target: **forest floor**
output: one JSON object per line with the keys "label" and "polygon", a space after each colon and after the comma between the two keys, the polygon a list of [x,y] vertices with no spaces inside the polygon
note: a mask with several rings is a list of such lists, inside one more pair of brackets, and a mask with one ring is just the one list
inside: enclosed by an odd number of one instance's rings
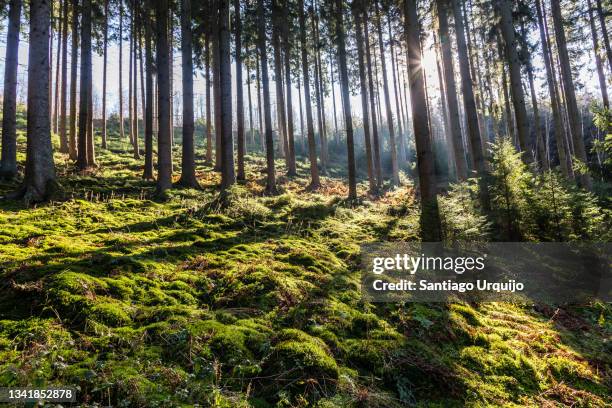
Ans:
{"label": "forest floor", "polygon": [[[60,200],[26,209],[20,202],[0,201],[0,386],[78,385],[80,403],[120,406],[184,406],[198,402],[207,406],[229,407],[252,406],[384,407],[405,406],[610,406],[612,391],[611,306],[599,304],[559,309],[498,303],[478,304],[367,304],[360,299],[359,244],[381,240],[418,240],[418,207],[410,187],[400,188],[376,200],[366,200],[351,208],[345,203],[346,189],[341,179],[324,178],[321,191],[306,192],[308,178],[280,179],[281,195],[263,197],[264,158],[249,157],[248,181],[232,190],[229,207],[221,208],[217,201],[219,177],[210,167],[199,166],[197,171],[202,190],[172,190],[165,201],[152,200],[153,183],[141,180],[141,164],[114,144],[109,151],[98,150],[98,169],[88,174],[77,175],[64,155],[55,154],[64,195]],[[0,197],[15,188],[14,183],[0,184]],[[301,163],[300,174],[307,175],[307,163]]]}

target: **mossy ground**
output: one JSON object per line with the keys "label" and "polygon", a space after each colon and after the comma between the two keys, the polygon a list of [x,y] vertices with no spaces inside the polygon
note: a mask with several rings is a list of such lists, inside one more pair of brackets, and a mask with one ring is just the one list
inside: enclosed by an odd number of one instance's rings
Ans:
{"label": "mossy ground", "polygon": [[[84,404],[107,404],[115,406],[188,406],[194,403],[218,407],[316,406],[321,407],[469,406],[609,406],[612,383],[611,308],[603,304],[560,310],[504,304],[368,304],[361,301],[358,264],[359,244],[385,239],[418,239],[418,210],[409,186],[350,208],[343,199],[347,191],[341,179],[323,178],[323,188],[314,194],[306,190],[308,178],[280,179],[281,195],[263,197],[264,161],[258,156],[249,157],[248,181],[232,190],[228,208],[221,208],[216,200],[219,176],[203,164],[197,171],[202,190],[172,190],[163,202],[153,199],[154,184],[141,180],[140,165],[116,140],[109,151],[98,151],[99,168],[86,174],[75,174],[65,155],[55,155],[64,195],[56,201],[28,209],[18,202],[0,202],[0,386],[71,384],[80,388],[79,399]],[[15,188],[12,183],[1,184],[0,196]],[[301,163],[300,174],[307,174],[307,164]]]}

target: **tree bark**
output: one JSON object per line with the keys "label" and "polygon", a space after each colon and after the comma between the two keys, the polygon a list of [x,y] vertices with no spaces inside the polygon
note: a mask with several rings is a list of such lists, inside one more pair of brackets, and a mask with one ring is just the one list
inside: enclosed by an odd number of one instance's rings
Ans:
{"label": "tree bark", "polygon": [[405,24],[405,34],[407,45],[407,54],[413,123],[416,149],[417,153],[417,165],[421,198],[421,215],[420,219],[422,240],[425,242],[440,241],[442,237],[437,197],[434,157],[431,146],[431,139],[427,116],[427,101],[425,95],[424,74],[421,62],[420,36],[421,32],[417,15],[416,2],[409,0],[404,0]]}
{"label": "tree bark", "polygon": [[300,35],[301,59],[303,82],[305,103],[306,121],[308,144],[308,151],[310,163],[310,168],[311,178],[310,189],[319,189],[320,183],[317,163],[316,144],[314,132],[313,117],[310,90],[310,77],[306,37],[306,26],[304,4],[304,0],[298,0]]}
{"label": "tree bark", "polygon": [[69,0],[64,0],[62,34],[62,54],[61,77],[60,118],[59,116],[60,152],[65,153],[69,153],[69,145],[66,120],[67,120],[67,94],[68,72],[68,63],[67,59],[68,55],[68,36],[69,14]]}
{"label": "tree bark", "polygon": [[122,46],[123,38],[123,0],[119,0],[119,45],[118,43],[119,51],[119,76],[118,80],[119,92],[119,123],[120,137],[122,141],[125,137],[124,125],[123,96],[123,54]]}
{"label": "tree bark", "polygon": [[2,130],[2,144],[0,168],[0,177],[12,179],[17,175],[17,161],[16,154],[17,150],[16,133],[17,85],[18,58],[19,38],[21,9],[22,5],[21,0],[11,0],[9,4],[8,25],[4,79]]}
{"label": "tree bark", "polygon": [[30,21],[28,67],[27,128],[27,140],[25,174],[22,187],[18,194],[28,205],[48,199],[57,187],[55,179],[55,170],[53,158],[49,112],[50,99],[48,90],[50,85],[49,56],[50,1],[46,0],[30,0]]}
{"label": "tree bark", "polygon": [[192,11],[191,0],[181,0],[181,43],[182,65],[182,103],[183,107],[182,142],[182,151],[181,174],[178,184],[184,187],[193,188],[200,188],[195,173],[194,125],[194,115],[193,98],[194,94],[193,85],[193,65],[192,44],[191,15]]}
{"label": "tree bark", "polygon": [[156,35],[157,39],[156,44],[156,61],[158,88],[158,177],[156,190],[158,194],[162,194],[168,189],[172,188],[172,155],[170,125],[170,84],[169,80],[170,72],[169,50],[168,37],[168,11],[169,9],[168,0],[156,0]]}
{"label": "tree bark", "polygon": [[391,23],[391,14],[389,10],[387,13],[387,21],[389,37],[389,46],[390,50],[392,67],[391,66],[393,83],[394,95],[398,128],[398,133],[397,137],[398,141],[397,146],[398,151],[397,154],[398,165],[403,166],[407,160],[406,156],[405,137],[403,126],[403,122],[398,82],[397,64],[394,43],[394,38]]}
{"label": "tree bark", "polygon": [[451,140],[454,155],[455,171],[458,180],[461,181],[467,179],[467,164],[462,135],[460,121],[455,76],[452,57],[452,48],[448,25],[448,5],[447,0],[437,0],[438,27],[443,67],[447,106],[449,115]]}
{"label": "tree bark", "polygon": [[276,108],[278,119],[278,135],[282,145],[282,150],[281,152],[285,159],[285,163],[288,170],[290,164],[290,160],[288,152],[288,146],[287,129],[283,83],[283,72],[282,65],[280,25],[282,24],[280,15],[282,7],[277,0],[272,1],[272,42],[274,57],[274,68],[276,95]]}
{"label": "tree bark", "polygon": [[211,112],[212,108],[211,97],[211,88],[210,45],[210,41],[209,34],[206,34],[205,43],[205,58],[206,92],[206,142],[207,140],[206,149],[206,160],[207,164],[212,164],[213,161],[212,156],[212,117]]}
{"label": "tree bark", "polygon": [[324,175],[327,171],[328,161],[328,152],[325,121],[324,99],[320,65],[319,56],[318,17],[317,19],[316,11],[311,6],[310,10],[312,29],[312,33],[315,45],[314,58],[314,70],[315,76],[314,78],[315,94],[317,102],[318,126],[320,145],[320,159],[321,171]]}
{"label": "tree bark", "polygon": [[150,180],[154,179],[153,170],[153,106],[154,102],[153,87],[153,56],[151,44],[152,40],[150,10],[151,5],[150,1],[146,1],[144,6],[145,14],[144,29],[145,27],[145,52],[146,74],[146,86],[145,125],[144,144],[145,142],[145,156],[143,174],[143,179]]}
{"label": "tree bark", "polygon": [[244,106],[242,64],[242,25],[240,13],[240,0],[234,0],[235,26],[235,53],[236,75],[236,104],[237,110],[236,114],[237,124],[237,153],[238,163],[237,180],[246,180],[245,169],[245,157],[246,150],[245,129]]}
{"label": "tree bark", "polygon": [[593,45],[593,49],[595,56],[595,61],[602,98],[603,105],[606,109],[610,107],[608,94],[606,80],[603,68],[603,65],[600,54],[600,49],[598,35],[596,27],[592,4],[591,0],[588,0],[589,21],[590,25],[591,34]]}
{"label": "tree bark", "polygon": [[90,110],[90,88],[89,86],[91,75],[91,0],[82,0],[81,19],[81,55],[80,78],[79,112],[78,137],[78,148],[77,167],[81,170],[85,170],[89,163],[87,142],[88,142],[87,132],[92,113]]}
{"label": "tree bark", "polygon": [[108,42],[108,17],[109,9],[108,0],[104,0],[104,14],[103,55],[103,74],[102,97],[102,134],[101,147],[106,150],[107,146],[107,133],[106,110],[106,105],[107,99],[106,95],[107,81],[107,64]]}
{"label": "tree bark", "polygon": [[513,26],[512,7],[512,2],[509,0],[496,0],[496,8],[500,15],[500,29],[504,42],[504,48],[506,60],[508,64],[510,73],[510,87],[517,128],[517,133],[523,161],[527,164],[533,163],[533,157],[529,141],[529,123],[527,115],[525,99],[523,89],[521,71],[521,66],[517,50],[518,46]]}
{"label": "tree bark", "polygon": [[71,56],[71,70],[70,93],[70,118],[69,141],[69,157],[73,160],[77,160],[77,142],[76,138],[77,114],[77,81],[78,59],[78,30],[79,0],[73,0],[72,7],[72,33]]}
{"label": "tree bark", "polygon": [[[580,111],[578,109],[569,57],[561,12],[560,5],[558,0],[551,0],[551,6],[557,46],[562,75],[562,81],[569,120],[570,130],[574,148],[574,155],[586,166],[588,163],[584,141],[581,129]],[[590,176],[586,173],[579,175],[580,184],[587,190],[591,190],[592,186],[592,182]]]}
{"label": "tree bark", "polygon": [[62,10],[65,6],[65,2],[59,1],[58,18],[58,38],[57,45],[55,77],[55,88],[53,110],[53,122],[52,127],[55,134],[59,133],[59,109],[60,111],[59,102],[60,76],[60,67],[62,47],[62,37],[63,29]]}
{"label": "tree bark", "polygon": [[286,154],[288,158],[288,166],[287,173],[289,177],[297,176],[295,152],[295,142],[294,127],[292,86],[291,79],[291,43],[289,26],[294,22],[289,22],[289,13],[288,6],[283,7],[283,8],[283,19],[282,30],[283,38],[284,58],[286,90],[287,120],[287,144],[288,150]]}
{"label": "tree bark", "polygon": [[602,32],[602,37],[603,41],[610,70],[612,73],[612,47],[611,47],[607,28],[602,4],[602,0],[596,0],[597,10],[599,20]]}
{"label": "tree bark", "polygon": [[234,165],[234,159],[233,152],[234,150],[232,128],[232,94],[231,71],[230,40],[230,34],[229,21],[230,17],[229,8],[229,0],[219,0],[219,22],[218,26],[219,44],[219,71],[221,106],[221,167],[221,177],[222,175],[221,188],[223,192],[234,184],[236,180]]}

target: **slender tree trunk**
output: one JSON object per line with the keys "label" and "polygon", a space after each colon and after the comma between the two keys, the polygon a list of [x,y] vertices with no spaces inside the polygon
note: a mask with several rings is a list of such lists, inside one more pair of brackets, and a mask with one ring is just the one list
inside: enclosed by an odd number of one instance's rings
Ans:
{"label": "slender tree trunk", "polygon": [[222,175],[221,187],[223,192],[233,185],[236,181],[234,165],[234,147],[232,129],[232,96],[230,34],[230,21],[229,0],[220,0],[219,21],[219,59],[221,102],[221,127],[222,125],[221,137],[222,161],[221,159]]}
{"label": "slender tree trunk", "polygon": [[[53,74],[53,45],[54,41],[53,30],[54,8],[54,2],[50,0],[50,13],[49,36],[49,64],[48,68],[49,72],[49,85],[48,89],[49,99],[49,115],[50,119],[53,118],[53,102],[52,104],[53,97],[52,93],[53,89],[52,84]],[[51,124],[51,129],[53,129],[53,124]]]}
{"label": "slender tree trunk", "polygon": [[288,152],[288,143],[284,93],[283,86],[283,77],[280,33],[282,24],[280,15],[281,11],[281,6],[277,0],[274,0],[272,4],[272,18],[273,22],[272,35],[272,41],[274,57],[274,68],[276,95],[276,107],[278,119],[278,134],[282,144],[282,148],[281,152],[284,156],[287,169],[290,167],[290,158]]}
{"label": "slender tree trunk", "polygon": [[289,177],[297,176],[295,152],[295,142],[294,127],[292,86],[291,77],[291,45],[290,32],[289,28],[293,21],[289,22],[289,12],[288,7],[283,7],[283,11],[282,15],[283,19],[282,30],[283,38],[284,60],[286,89],[287,121],[287,143],[288,151],[285,153],[288,158],[288,166],[287,173]]}
{"label": "slender tree trunk", "polygon": [[364,51],[363,24],[362,20],[363,6],[363,0],[354,1],[352,11],[354,16],[355,26],[356,42],[358,54],[359,75],[360,83],[360,90],[363,115],[363,122],[364,138],[366,150],[367,169],[369,185],[369,190],[372,194],[376,192],[376,182],[374,174],[372,154],[368,101],[368,97],[366,71],[366,65]]}
{"label": "slender tree trunk", "polygon": [[133,50],[132,59],[133,63],[132,74],[133,78],[132,91],[132,114],[131,129],[133,137],[134,158],[138,160],[140,159],[140,152],[138,136],[138,79],[137,50],[138,46],[137,27],[137,8],[135,4],[132,9],[133,18],[132,21],[132,38]]}
{"label": "slender tree trunk", "polygon": [[529,54],[528,59],[527,71],[534,118],[534,126],[537,148],[536,150],[541,168],[546,171],[550,168],[547,158],[546,150],[547,150],[545,135],[541,126],[541,121],[540,114],[535,87],[533,71],[533,67],[531,61],[531,57]]}
{"label": "slender tree trunk", "polygon": [[212,117],[211,112],[212,108],[211,97],[211,88],[210,45],[210,40],[209,35],[206,35],[205,42],[205,58],[206,92],[206,138],[207,142],[206,147],[206,162],[211,165],[213,161],[212,156]]}
{"label": "slender tree trunk", "polygon": [[90,62],[89,70],[90,74],[88,80],[89,80],[88,85],[89,89],[88,94],[89,98],[88,105],[88,111],[87,136],[87,167],[91,167],[96,166],[95,153],[94,133],[93,120],[93,82],[92,67]]}
{"label": "slender tree trunk", "polygon": [[330,66],[330,82],[332,93],[333,116],[334,122],[334,139],[337,144],[339,142],[338,137],[338,127],[337,114],[336,97],[335,92],[334,73],[331,52],[329,56]]}
{"label": "slender tree trunk", "polygon": [[310,77],[306,37],[306,23],[304,7],[304,0],[298,0],[300,35],[301,57],[301,62],[303,81],[305,104],[308,145],[308,151],[310,163],[310,168],[311,178],[310,189],[319,189],[320,183],[317,163],[316,146],[314,131],[312,107],[310,91]]}
{"label": "slender tree trunk", "polygon": [[119,51],[119,76],[118,80],[119,92],[119,121],[120,139],[124,140],[125,136],[124,125],[124,120],[123,116],[124,112],[123,107],[123,53],[122,47],[123,37],[123,0],[119,0],[119,45],[118,43]]}
{"label": "slender tree trunk", "polygon": [[328,152],[325,119],[324,97],[321,74],[318,29],[318,25],[319,23],[317,13],[315,9],[311,7],[310,12],[311,16],[312,32],[315,44],[314,67],[315,78],[314,79],[315,93],[317,101],[318,125],[320,145],[320,157],[321,171],[324,175],[327,171],[328,161]]}
{"label": "slender tree trunk", "polygon": [[[595,62],[597,71],[601,94],[602,94],[602,101],[605,108],[609,108],[610,107],[608,94],[606,80],[603,68],[603,64],[601,59],[598,35],[596,27],[592,4],[591,0],[588,0],[589,20],[593,45],[593,49],[595,56]],[[612,70],[612,64],[611,67]]]}
{"label": "slender tree trunk", "polygon": [[265,148],[265,139],[263,127],[263,116],[262,93],[261,86],[260,57],[256,54],[256,75],[257,89],[258,111],[258,115],[259,135],[262,152]]}
{"label": "slender tree trunk", "polygon": [[[551,4],[552,14],[556,37],[557,49],[561,67],[563,88],[565,93],[565,98],[569,119],[570,131],[574,147],[574,154],[584,165],[588,165],[588,160],[581,130],[580,119],[580,112],[578,109],[568,52],[567,49],[566,40],[560,6],[558,0],[551,0]],[[579,176],[580,183],[586,190],[591,190],[592,186],[592,182],[589,175],[586,173]]]}
{"label": "slender tree trunk", "polygon": [[85,170],[89,162],[87,155],[88,150],[87,145],[87,132],[92,113],[89,108],[90,91],[89,84],[91,76],[91,0],[83,0],[81,12],[82,17],[81,22],[81,59],[80,76],[79,117],[78,144],[78,148],[77,167],[81,170]]}
{"label": "slender tree trunk", "polygon": [[21,11],[22,5],[21,0],[11,0],[9,4],[8,23],[8,32],[7,36],[4,81],[2,128],[2,141],[0,171],[0,177],[11,179],[17,175],[17,161],[16,154],[17,150],[16,137],[17,82],[18,57],[20,22]]}
{"label": "slender tree trunk", "polygon": [[62,9],[67,5],[63,4],[68,0],[60,1],[59,0],[58,19],[58,34],[57,49],[56,58],[55,81],[55,85],[53,117],[53,130],[55,134],[59,133],[59,113],[60,109],[59,104],[60,75],[60,67],[62,47],[62,38],[63,28]]}
{"label": "slender tree trunk", "polygon": [[30,24],[28,61],[27,140],[25,172],[23,184],[17,195],[23,198],[26,204],[42,201],[49,198],[54,192],[56,188],[55,173],[53,158],[49,112],[50,100],[48,90],[50,85],[49,60],[49,37],[50,15],[49,0],[30,0]]}
{"label": "slender tree trunk", "polygon": [[347,142],[348,166],[348,183],[349,187],[348,200],[357,200],[355,159],[354,150],[354,141],[351,106],[350,101],[348,71],[347,64],[345,38],[343,15],[343,0],[335,0],[335,11],[334,9],[335,19],[336,38],[338,53],[338,63],[343,105],[344,120]]}
{"label": "slender tree trunk", "polygon": [[220,77],[220,66],[219,46],[218,27],[219,23],[217,15],[217,10],[215,10],[212,24],[213,30],[213,34],[211,39],[212,51],[213,86],[214,110],[215,116],[214,120],[215,126],[215,160],[214,171],[221,171],[222,167],[222,161],[221,132],[222,128],[221,119],[221,100]]}
{"label": "slender tree trunk", "polygon": [[237,124],[237,133],[238,161],[237,180],[246,180],[244,158],[246,151],[244,107],[242,67],[242,26],[240,12],[240,0],[234,0],[235,26],[235,53],[236,75],[236,104],[237,110],[236,114]]}
{"label": "slender tree trunk", "polygon": [[611,47],[607,28],[605,18],[605,16],[602,4],[602,0],[596,0],[597,10],[599,20],[602,32],[602,37],[610,70],[612,73],[612,47]]}
{"label": "slender tree trunk", "polygon": [[145,15],[144,27],[145,29],[145,52],[146,74],[146,100],[144,120],[145,124],[145,132],[144,136],[145,150],[145,156],[143,174],[143,179],[150,180],[154,179],[153,171],[153,107],[154,103],[153,80],[153,56],[151,44],[152,40],[150,10],[151,4],[148,0],[144,5]]}
{"label": "slender tree trunk", "polygon": [[303,149],[305,146],[305,140],[306,138],[304,128],[303,106],[302,99],[301,74],[298,74],[297,79],[298,96],[299,104],[300,127],[300,144]]}
{"label": "slender tree trunk", "polygon": [[455,170],[458,180],[462,181],[467,178],[467,164],[462,137],[455,78],[452,56],[452,48],[448,25],[448,5],[447,0],[437,0],[438,26],[445,86],[447,107],[448,109],[453,152],[454,154]]}
{"label": "slender tree trunk", "polygon": [[62,37],[62,54],[61,77],[60,117],[59,118],[60,123],[59,127],[60,137],[60,152],[65,153],[69,153],[69,146],[66,121],[67,109],[67,94],[68,72],[68,65],[67,61],[68,53],[68,36],[69,14],[69,6],[70,8],[69,0],[64,0],[63,13],[63,23],[62,28],[63,32]]}
{"label": "slender tree trunk", "polygon": [[376,189],[378,193],[384,184],[382,173],[380,145],[377,116],[375,87],[372,61],[371,54],[371,46],[368,25],[367,11],[365,8],[362,12],[362,21],[364,30],[365,44],[365,50],[369,89],[370,109],[372,132],[373,156],[373,160],[376,179]]}
{"label": "slender tree trunk", "polygon": [[77,160],[77,141],[76,137],[77,117],[77,81],[78,59],[78,45],[79,37],[78,30],[79,0],[73,0],[72,7],[72,33],[71,56],[71,70],[70,93],[70,118],[69,141],[69,157],[73,160]]}
{"label": "slender tree trunk", "polygon": [[436,52],[436,58],[438,78],[440,86],[440,99],[442,110],[444,129],[444,134],[446,135],[447,149],[447,158],[449,178],[453,177],[457,178],[456,171],[456,166],[453,153],[449,150],[454,149],[453,145],[453,141],[450,124],[450,118],[446,96],[446,86],[444,82],[443,75],[440,52],[440,46],[436,36],[434,33],[434,45]]}
{"label": "slender tree trunk", "polygon": [[[247,94],[249,114],[249,132],[250,142],[252,146],[254,143],[254,131],[253,110],[252,97],[251,82],[252,78],[251,77],[251,73],[249,64],[247,62],[246,66],[247,74]],[[248,48],[247,51],[248,53]]]}
{"label": "slender tree trunk", "polygon": [[133,25],[134,27],[133,18],[133,8],[130,19],[129,51],[128,72],[128,125],[129,139],[133,148],[135,144],[133,129],[133,112],[134,108],[133,103],[133,64],[134,46]]}
{"label": "slender tree trunk", "polygon": [[438,207],[434,157],[431,145],[431,140],[427,116],[427,101],[425,95],[424,74],[421,62],[420,35],[421,31],[419,24],[416,6],[416,2],[409,0],[404,0],[405,26],[405,36],[407,44],[407,54],[413,123],[416,149],[417,153],[417,168],[419,176],[419,182],[421,197],[421,234],[423,242],[440,241],[442,237]]}
{"label": "slender tree trunk", "polygon": [[523,161],[530,165],[533,161],[533,157],[529,141],[529,123],[526,110],[526,106],[522,83],[521,66],[517,50],[518,46],[514,30],[512,12],[512,2],[509,0],[496,0],[496,8],[500,16],[500,29],[504,42],[505,57],[509,67],[510,75],[510,87],[516,120],[518,139],[522,154]]}
{"label": "slender tree trunk", "polygon": [[191,15],[192,11],[191,0],[181,0],[181,10],[180,14],[181,22],[181,42],[182,64],[182,107],[183,111],[182,136],[182,151],[181,174],[178,184],[184,187],[193,188],[200,188],[195,173],[194,123],[194,115],[193,98],[194,94],[193,85],[193,63],[192,46]]}
{"label": "slender tree trunk", "polygon": [[389,45],[391,57],[393,86],[396,111],[396,115],[398,126],[398,140],[397,147],[398,151],[397,158],[399,166],[403,166],[406,161],[406,151],[404,143],[405,139],[402,122],[401,107],[399,98],[398,85],[396,66],[397,65],[395,55],[394,40],[391,25],[391,20],[390,11],[387,14],[387,22],[389,37]]}
{"label": "slender tree trunk", "polygon": [[156,0],[156,34],[157,38],[156,45],[156,60],[158,88],[158,170],[157,193],[162,194],[168,189],[172,187],[172,156],[170,124],[170,70],[168,34],[168,11],[169,9],[168,0]]}
{"label": "slender tree trunk", "polygon": [[107,94],[106,96],[107,80],[107,64],[108,42],[108,19],[109,7],[108,0],[104,0],[104,18],[103,51],[103,74],[102,97],[102,135],[101,147],[106,150],[107,146],[107,133],[106,110]]}

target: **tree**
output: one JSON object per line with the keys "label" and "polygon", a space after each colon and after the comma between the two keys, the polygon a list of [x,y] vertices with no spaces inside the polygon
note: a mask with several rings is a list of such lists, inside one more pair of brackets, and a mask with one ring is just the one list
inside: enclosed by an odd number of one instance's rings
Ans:
{"label": "tree", "polygon": [[523,89],[520,63],[517,50],[518,44],[515,34],[513,23],[512,10],[512,2],[509,0],[496,0],[496,7],[500,17],[499,27],[504,41],[504,47],[506,62],[508,63],[510,74],[510,87],[513,105],[516,119],[518,138],[524,161],[528,164],[533,163],[533,158],[529,142],[529,125],[526,108],[526,104]]}
{"label": "tree", "polygon": [[144,125],[145,123],[144,139],[145,155],[143,175],[143,179],[148,180],[153,180],[153,102],[154,97],[153,92],[153,56],[151,44],[152,39],[151,26],[150,9],[151,5],[149,0],[147,0],[144,5],[145,9],[144,17],[145,39],[146,87],[146,98]]}
{"label": "tree", "polygon": [[81,27],[81,54],[80,85],[79,108],[77,162],[77,167],[81,170],[85,170],[89,165],[91,158],[88,157],[87,142],[87,132],[92,113],[90,110],[90,84],[92,72],[91,39],[91,0],[83,0],[81,12],[82,16]]}
{"label": "tree", "polygon": [[236,99],[237,113],[236,111],[237,127],[238,163],[237,180],[246,180],[244,158],[246,150],[244,110],[243,84],[242,73],[242,28],[240,4],[240,0],[234,0],[235,26],[235,51],[236,73],[236,82],[237,86],[236,93]]}
{"label": "tree", "polygon": [[107,131],[106,110],[107,94],[106,96],[107,80],[107,65],[108,43],[108,19],[109,7],[108,0],[104,0],[104,22],[103,45],[103,74],[102,97],[102,143],[101,145],[103,149],[107,149]]}
{"label": "tree", "polygon": [[168,0],[156,0],[156,59],[158,90],[158,169],[158,175],[156,191],[158,194],[162,194],[168,189],[172,187],[172,157],[170,123],[170,69],[168,35]]}
{"label": "tree", "polygon": [[297,175],[295,152],[295,144],[293,111],[292,98],[291,67],[291,40],[290,36],[291,32],[290,28],[292,23],[289,19],[289,7],[286,5],[283,9],[283,23],[282,25],[285,68],[285,72],[287,113],[287,129],[288,149],[287,153],[288,159],[288,166],[287,173],[289,177]]}
{"label": "tree", "polygon": [[319,188],[320,184],[317,162],[316,145],[313,120],[312,105],[310,90],[310,77],[306,36],[306,26],[304,6],[303,0],[298,0],[300,35],[301,59],[304,93],[307,131],[308,145],[308,152],[310,164],[311,181],[309,186],[312,190]]}
{"label": "tree", "polygon": [[193,63],[191,19],[191,0],[181,0],[181,43],[182,65],[182,87],[183,109],[182,144],[182,153],[181,176],[178,182],[179,185],[190,188],[200,188],[195,173],[194,131],[193,84]]}
{"label": "tree", "polygon": [[[570,64],[560,5],[558,0],[551,0],[551,7],[558,54],[561,70],[562,81],[569,123],[569,127],[573,143],[575,157],[585,165],[588,163],[581,126],[580,113],[578,109],[575,92],[572,70]],[[591,178],[586,172],[579,176],[580,183],[585,189],[590,190],[592,186]]]}
{"label": "tree", "polygon": [[448,0],[437,0],[438,24],[444,79],[447,106],[449,115],[451,139],[454,156],[455,169],[458,180],[465,180],[467,177],[467,165],[462,137],[458,104],[454,71],[452,57],[452,49],[448,26]]}
{"label": "tree", "polygon": [[61,93],[60,102],[61,110],[59,119],[60,123],[59,125],[60,137],[60,152],[67,153],[70,151],[66,124],[67,116],[67,93],[68,71],[68,65],[67,60],[68,52],[68,36],[69,14],[69,0],[65,0],[63,8],[63,19],[64,21],[62,27],[63,31],[62,38],[62,54],[61,77]]}
{"label": "tree", "polygon": [[221,127],[220,131],[221,139],[221,174],[222,178],[221,185],[222,191],[226,190],[235,183],[236,179],[234,167],[232,123],[232,93],[230,43],[229,12],[229,0],[219,0],[219,21],[218,25],[219,51],[219,68],[220,92],[221,102],[220,106],[221,110]]}
{"label": "tree", "polygon": [[281,45],[281,26],[281,6],[278,0],[273,0],[272,5],[272,41],[274,57],[274,67],[276,98],[276,108],[278,119],[279,136],[283,142],[278,145],[282,147],[281,154],[284,155],[286,165],[289,169],[290,159],[288,152],[287,126],[286,122],[285,101],[283,85]]}
{"label": "tree", "polygon": [[609,99],[607,91],[607,86],[604,72],[603,65],[600,54],[600,49],[598,35],[594,17],[593,8],[591,0],[588,0],[588,8],[590,28],[593,45],[593,52],[594,50],[596,68],[598,76],[599,83],[602,96],[602,100],[604,107],[609,108]]}
{"label": "tree", "polygon": [[28,67],[27,128],[27,142],[25,172],[23,184],[17,196],[23,197],[26,204],[38,202],[48,199],[55,191],[57,187],[51,140],[51,135],[49,111],[50,100],[48,90],[50,85],[49,56],[50,1],[46,0],[30,0],[30,21]]}
{"label": "tree", "polygon": [[427,110],[427,102],[425,94],[424,75],[421,59],[420,37],[421,33],[417,12],[416,2],[409,0],[404,0],[404,26],[406,40],[412,113],[415,143],[417,152],[417,164],[421,201],[421,235],[423,241],[440,241],[442,237],[437,197],[434,157],[432,150]]}
{"label": "tree", "polygon": [[612,47],[611,47],[608,33],[605,18],[605,16],[602,4],[602,0],[596,0],[597,10],[599,20],[602,32],[602,36],[607,58],[609,65],[610,70],[612,73]]}
{"label": "tree", "polygon": [[72,20],[71,29],[72,33],[71,54],[71,70],[70,93],[70,118],[69,141],[69,155],[72,160],[77,160],[77,142],[76,138],[77,112],[77,87],[78,53],[78,21],[79,0],[73,0],[72,5]]}
{"label": "tree", "polygon": [[17,98],[17,79],[19,39],[21,8],[21,0],[11,0],[9,4],[9,15],[4,78],[3,112],[2,123],[2,145],[0,167],[0,177],[11,179],[17,175],[17,159],[16,120]]}

